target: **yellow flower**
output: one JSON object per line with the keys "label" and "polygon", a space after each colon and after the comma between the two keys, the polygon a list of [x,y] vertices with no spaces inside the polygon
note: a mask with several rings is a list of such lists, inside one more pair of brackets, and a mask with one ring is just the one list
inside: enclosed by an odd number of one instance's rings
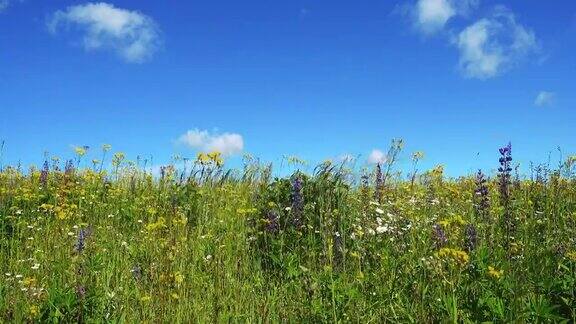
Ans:
{"label": "yellow flower", "polygon": [[208,155],[213,162],[219,167],[223,165],[224,161],[222,157],[220,152],[215,151],[208,154]]}
{"label": "yellow flower", "polygon": [[469,261],[469,256],[465,251],[449,248],[442,248],[437,252],[437,256],[444,259],[453,261],[461,265],[466,265]]}
{"label": "yellow flower", "polygon": [[502,270],[498,270],[491,266],[489,266],[488,269],[488,275],[489,275],[496,279],[500,279],[503,275],[504,271]]}
{"label": "yellow flower", "polygon": [[146,227],[147,230],[151,232],[152,231],[163,228],[166,226],[165,223],[165,219],[162,217],[161,217],[156,221],[158,222],[148,224]]}
{"label": "yellow flower", "polygon": [[172,293],[171,296],[174,300],[178,300],[179,299],[179,295],[175,293]]}
{"label": "yellow flower", "polygon": [[87,151],[87,147],[86,146],[82,147],[81,146],[78,146],[74,147],[75,154],[81,157],[85,155]]}
{"label": "yellow flower", "polygon": [[576,253],[575,251],[571,251],[566,253],[566,257],[572,261],[576,261]]}
{"label": "yellow flower", "polygon": [[125,158],[125,154],[122,152],[118,152],[113,155],[112,164],[113,166],[117,168],[123,161]]}
{"label": "yellow flower", "polygon": [[243,215],[250,214],[254,214],[258,212],[258,209],[254,208],[249,208],[245,209],[243,208],[239,208],[238,210],[237,208],[237,213]]}
{"label": "yellow flower", "polygon": [[519,254],[521,251],[521,245],[519,243],[513,242],[511,243],[510,244],[510,252],[513,254]]}
{"label": "yellow flower", "polygon": [[36,305],[31,305],[29,309],[29,316],[30,318],[34,318],[38,316],[39,314],[39,307]]}
{"label": "yellow flower", "polygon": [[197,162],[203,165],[209,164],[211,159],[210,158],[207,153],[199,152],[197,156]]}
{"label": "yellow flower", "polygon": [[423,158],[424,156],[424,152],[420,151],[417,151],[413,153],[412,156],[413,161],[419,160]]}
{"label": "yellow flower", "polygon": [[33,286],[36,282],[36,278],[26,277],[22,282],[23,285],[29,287],[29,286]]}
{"label": "yellow flower", "polygon": [[438,165],[436,165],[431,171],[432,174],[438,177],[442,177],[444,172],[444,166],[440,164]]}
{"label": "yellow flower", "polygon": [[44,203],[39,206],[40,210],[41,208],[44,212],[48,212],[51,211],[54,207],[53,205]]}
{"label": "yellow flower", "polygon": [[174,279],[177,284],[181,284],[183,282],[184,278],[184,277],[180,272],[176,272],[174,275]]}

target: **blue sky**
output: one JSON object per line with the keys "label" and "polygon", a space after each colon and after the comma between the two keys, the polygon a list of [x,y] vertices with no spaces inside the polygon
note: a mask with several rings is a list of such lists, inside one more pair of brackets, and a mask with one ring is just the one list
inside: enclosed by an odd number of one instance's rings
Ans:
{"label": "blue sky", "polygon": [[339,1],[117,1],[111,2],[0,0],[0,139],[5,140],[4,163],[42,164],[45,150],[66,159],[73,156],[72,145],[90,145],[96,158],[101,144],[107,143],[131,157],[153,156],[155,163],[167,163],[173,155],[194,156],[197,151],[216,148],[227,153],[230,165],[239,165],[241,155],[248,152],[266,161],[278,161],[283,155],[295,155],[313,162],[347,154],[359,156],[359,163],[366,163],[375,149],[385,151],[392,138],[402,138],[406,144],[402,160],[408,162],[411,151],[425,151],[424,168],[443,163],[450,175],[466,174],[480,168],[490,170],[497,167],[497,148],[512,140],[514,158],[526,167],[530,161],[545,162],[550,152],[556,162],[558,145],[566,155],[576,153],[576,142],[573,129],[576,124],[576,1],[491,1],[487,0]]}

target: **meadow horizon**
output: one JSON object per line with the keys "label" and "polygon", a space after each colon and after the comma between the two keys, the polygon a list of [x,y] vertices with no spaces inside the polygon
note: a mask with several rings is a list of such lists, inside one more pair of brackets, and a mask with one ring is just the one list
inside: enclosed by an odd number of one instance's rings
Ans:
{"label": "meadow horizon", "polygon": [[[109,144],[103,144],[99,147],[81,146],[70,145],[69,154],[61,157],[45,151],[41,160],[37,163],[26,165],[19,161],[5,164],[5,153],[6,142],[0,141],[0,169],[8,167],[17,168],[23,172],[40,169],[45,162],[63,167],[71,160],[76,168],[105,170],[110,171],[113,167],[112,159],[116,153],[122,155],[126,161],[140,169],[151,174],[155,177],[159,177],[161,168],[166,167],[173,167],[180,172],[193,167],[199,155],[215,152],[219,150],[191,152],[186,155],[175,154],[165,163],[158,163],[153,156],[139,155],[133,157],[127,156],[123,151],[117,151]],[[307,160],[296,155],[289,155],[285,154],[273,160],[263,160],[258,157],[247,152],[243,152],[241,156],[223,156],[223,166],[230,170],[240,172],[245,163],[255,161],[262,165],[270,165],[275,176],[283,177],[299,170],[311,174],[316,167],[327,162],[337,165],[342,165],[356,173],[371,169],[378,164],[386,164],[388,152],[374,149],[367,157],[361,155],[343,154],[319,160]],[[403,140],[394,138],[389,144],[393,145],[396,141],[402,141],[402,148],[394,161],[394,166],[398,175],[406,177],[413,173],[415,168],[422,172],[441,166],[445,170],[444,174],[450,178],[466,177],[475,174],[480,170],[490,176],[498,174],[498,161],[493,161],[492,165],[481,167],[472,167],[464,173],[449,173],[450,166],[443,163],[434,164],[426,163],[427,154],[423,151],[406,152]],[[515,174],[523,179],[533,178],[538,168],[545,167],[552,170],[555,166],[561,165],[576,155],[565,152],[558,146],[555,152],[548,152],[548,158],[544,161],[535,161],[519,162],[515,159],[514,168]],[[494,152],[498,151],[497,147]]]}
{"label": "meadow horizon", "polygon": [[541,1],[509,0],[365,0],[360,2],[317,0],[276,1],[0,0],[0,323],[572,323],[576,322],[576,4],[575,0]]}

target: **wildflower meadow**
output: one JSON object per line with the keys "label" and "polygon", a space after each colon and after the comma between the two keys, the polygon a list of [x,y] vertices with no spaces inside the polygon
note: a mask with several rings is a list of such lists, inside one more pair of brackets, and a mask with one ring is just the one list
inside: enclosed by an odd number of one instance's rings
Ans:
{"label": "wildflower meadow", "polygon": [[[233,322],[348,322],[369,323],[392,322],[563,322],[576,322],[576,157],[569,157],[557,165],[533,165],[527,174],[516,173],[511,144],[494,149],[494,172],[487,170],[456,178],[446,176],[441,165],[429,170],[417,169],[424,153],[404,154],[401,141],[393,141],[384,162],[360,167],[353,161],[327,161],[311,168],[294,157],[285,161],[293,167],[289,174],[278,174],[272,166],[245,155],[242,167],[228,168],[220,152],[201,153],[193,160],[179,160],[152,172],[141,159],[132,161],[106,144],[101,150],[77,146],[73,160],[65,161],[49,157],[41,167],[2,166],[0,173],[0,322],[117,322],[142,323]],[[415,166],[407,171],[397,167],[398,158],[410,158]],[[89,162],[89,154],[99,157]]]}

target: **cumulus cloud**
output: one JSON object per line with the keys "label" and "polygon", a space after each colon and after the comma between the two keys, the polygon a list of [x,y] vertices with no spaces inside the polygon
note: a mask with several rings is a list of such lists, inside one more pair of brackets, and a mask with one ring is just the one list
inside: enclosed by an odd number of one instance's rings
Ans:
{"label": "cumulus cloud", "polygon": [[386,162],[386,154],[380,150],[376,149],[373,149],[368,157],[368,163],[374,164],[381,163],[381,164]]}
{"label": "cumulus cloud", "polygon": [[243,138],[241,135],[234,133],[222,133],[224,134],[211,133],[205,130],[194,129],[188,131],[179,138],[178,141],[179,142],[193,148],[206,152],[218,151],[219,152],[226,156],[233,155],[242,152],[244,145]]}
{"label": "cumulus cloud", "polygon": [[459,66],[464,75],[471,78],[487,79],[493,77],[515,65],[527,55],[535,52],[538,48],[536,37],[532,31],[517,22],[513,13],[500,6],[491,17],[481,19],[466,28],[458,34],[455,44],[460,52]]}
{"label": "cumulus cloud", "polygon": [[554,101],[556,96],[555,93],[546,91],[542,91],[540,92],[539,92],[534,102],[535,105],[539,107],[548,106],[552,105]]}
{"label": "cumulus cloud", "polygon": [[90,3],[68,7],[66,10],[55,12],[48,21],[48,28],[52,33],[56,33],[64,27],[73,27],[82,33],[82,45],[87,50],[110,50],[114,52],[126,61],[132,63],[139,63],[149,60],[158,49],[160,44],[159,28],[153,19],[141,13],[115,7],[110,4],[101,2],[99,3]]}
{"label": "cumulus cloud", "polygon": [[411,18],[416,29],[426,34],[433,34],[442,30],[449,21],[451,19],[457,16],[465,16],[474,8],[478,6],[478,0],[418,0],[417,2],[407,7],[407,12]]}

